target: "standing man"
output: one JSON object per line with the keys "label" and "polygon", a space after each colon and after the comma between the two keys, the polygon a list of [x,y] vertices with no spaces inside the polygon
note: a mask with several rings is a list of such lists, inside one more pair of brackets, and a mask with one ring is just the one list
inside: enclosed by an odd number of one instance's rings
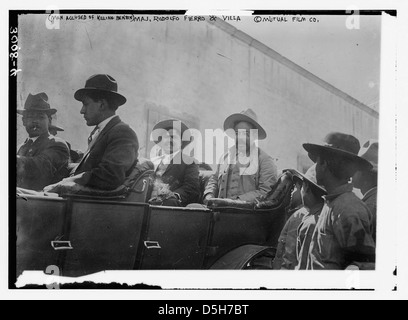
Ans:
{"label": "standing man", "polygon": [[324,144],[304,144],[303,146],[308,153],[311,160],[316,163],[316,177],[317,183],[325,188],[328,194],[325,198],[325,202],[313,235],[308,256],[307,269],[312,270],[345,270],[351,263],[356,262],[360,264],[374,266],[375,258],[375,244],[371,233],[372,215],[368,208],[353,192],[353,185],[349,182],[357,170],[366,170],[372,167],[369,162],[357,156],[360,148],[360,142],[353,136],[341,133],[331,133],[325,137]]}
{"label": "standing man", "polygon": [[138,154],[138,140],[135,132],[116,115],[117,109],[126,103],[126,98],[118,93],[118,85],[115,79],[108,75],[104,74],[101,74],[90,77],[86,82],[85,87],[79,90],[75,94],[75,99],[82,102],[83,106],[81,112],[88,126],[94,127],[88,139],[88,149],[80,163],[73,171],[70,178],[65,179],[58,184],[46,188],[45,192],[54,192],[60,194],[66,192],[79,192],[83,186],[100,190],[113,190],[121,185],[132,171],[137,162]]}
{"label": "standing man", "polygon": [[372,166],[372,169],[362,170],[357,171],[353,177],[353,183],[356,188],[360,189],[364,196],[362,200],[369,208],[373,216],[373,223],[372,225],[374,242],[376,239],[377,215],[377,195],[378,173],[378,141],[374,140],[369,140],[364,144],[359,153],[360,157],[370,162]]}
{"label": "standing man", "polygon": [[[256,146],[257,139],[264,140],[267,136],[266,132],[258,122],[256,114],[253,110],[249,109],[240,113],[232,115],[225,120],[224,127],[224,131],[235,132],[234,138],[236,145],[227,152],[221,160],[214,175],[210,179],[204,193],[204,205],[212,198],[218,198],[247,201],[245,202],[252,202],[256,199],[267,194],[277,181],[277,168],[272,158]],[[252,141],[251,130],[258,133],[257,137]]]}
{"label": "standing man", "polygon": [[29,137],[22,146],[18,149],[17,156],[17,187],[39,191],[49,184],[55,183],[68,175],[69,150],[67,144],[62,140],[49,134],[49,127],[51,123],[51,116],[58,111],[51,108],[48,102],[48,96],[44,93],[40,93],[36,95],[29,94],[24,106],[24,110],[17,110],[17,113],[23,116],[22,120]]}

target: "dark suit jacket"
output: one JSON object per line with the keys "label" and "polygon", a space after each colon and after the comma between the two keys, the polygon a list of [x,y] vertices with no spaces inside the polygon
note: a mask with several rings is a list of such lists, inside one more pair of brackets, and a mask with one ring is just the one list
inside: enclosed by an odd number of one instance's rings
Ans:
{"label": "dark suit jacket", "polygon": [[47,134],[41,136],[29,147],[24,143],[18,150],[17,154],[20,158],[17,158],[17,187],[39,191],[41,191],[45,186],[56,183],[69,175],[68,167],[69,157],[69,149],[66,143],[61,139],[53,136],[47,133]]}
{"label": "dark suit jacket", "polygon": [[86,152],[82,160],[74,170],[72,175],[78,175],[84,173],[81,179],[75,181],[78,183],[88,187],[104,190],[113,190],[122,185],[126,178],[132,171],[133,168],[137,163],[139,145],[136,133],[126,124],[120,120],[119,116],[115,116],[106,126],[99,135],[89,151]]}
{"label": "dark suit jacket", "polygon": [[[188,163],[185,162],[180,152],[170,163],[162,177],[162,181],[167,184],[168,184],[171,191],[180,195],[181,199],[181,205],[186,206],[191,203],[195,203],[199,201],[200,190],[199,175],[199,168],[196,160],[190,157],[184,156]],[[156,158],[152,160],[156,167],[160,164],[162,158]]]}

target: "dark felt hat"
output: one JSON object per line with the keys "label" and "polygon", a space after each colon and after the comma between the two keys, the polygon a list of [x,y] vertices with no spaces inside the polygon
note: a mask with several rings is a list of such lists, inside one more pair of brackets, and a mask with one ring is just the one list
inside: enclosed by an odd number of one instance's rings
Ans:
{"label": "dark felt hat", "polygon": [[[181,131],[181,138],[183,137],[184,133],[190,129],[186,124],[181,121],[177,119],[167,119],[169,120],[165,120],[161,121],[154,126],[153,131],[160,129],[166,130],[167,131],[173,129],[180,129]],[[160,141],[156,140],[155,141],[156,144]]]}
{"label": "dark felt hat", "polygon": [[325,188],[317,183],[316,174],[316,164],[313,165],[313,166],[309,168],[305,174],[303,174],[300,172],[296,170],[292,169],[284,170],[291,172],[293,176],[295,179],[297,178],[302,181],[306,181],[311,184],[315,186],[317,188],[326,196],[327,192]]}
{"label": "dark felt hat", "polygon": [[77,101],[83,101],[84,97],[87,93],[94,92],[98,92],[103,93],[116,101],[117,105],[120,106],[126,103],[127,99],[122,95],[118,93],[118,85],[115,79],[110,76],[106,74],[99,74],[91,77],[86,81],[85,87],[76,91],[74,96]]}
{"label": "dark felt hat", "polygon": [[48,102],[48,97],[46,93],[40,93],[35,95],[29,94],[25,103],[24,108],[23,110],[18,108],[17,113],[22,115],[27,112],[43,112],[49,115],[54,115],[57,111],[57,110],[51,108],[49,103]]}
{"label": "dark felt hat", "polygon": [[263,127],[259,124],[257,115],[256,114],[252,109],[247,109],[247,110],[232,115],[227,118],[224,123],[224,130],[226,131],[230,129],[234,129],[235,125],[240,122],[247,122],[253,125],[258,131],[258,140],[262,140],[266,139],[267,135],[266,132]]}
{"label": "dark felt hat", "polygon": [[348,159],[357,164],[359,168],[364,169],[371,169],[372,165],[366,160],[358,156],[360,149],[360,144],[358,139],[351,135],[346,134],[337,132],[334,132],[327,135],[324,140],[322,144],[317,144],[307,143],[303,144],[304,149],[309,153],[309,156],[313,162],[316,162],[316,156],[323,155],[324,154],[342,158]]}

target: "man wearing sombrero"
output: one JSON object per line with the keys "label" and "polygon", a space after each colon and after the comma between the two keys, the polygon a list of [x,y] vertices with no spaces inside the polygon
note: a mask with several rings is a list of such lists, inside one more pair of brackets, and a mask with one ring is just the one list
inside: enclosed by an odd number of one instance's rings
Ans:
{"label": "man wearing sombrero", "polygon": [[88,149],[83,158],[68,178],[55,185],[47,187],[44,191],[59,193],[80,191],[82,186],[102,190],[114,190],[124,183],[125,180],[132,171],[137,162],[139,145],[136,133],[116,115],[117,109],[126,103],[126,98],[122,95],[118,93],[118,85],[115,79],[108,75],[104,74],[100,74],[90,77],[86,82],[85,87],[76,91],[74,98],[82,103],[82,108],[80,112],[84,117],[86,124],[90,127],[94,127],[88,139]]}
{"label": "man wearing sombrero", "polygon": [[[222,157],[215,173],[209,181],[204,194],[204,199],[205,205],[212,198],[217,198],[239,200],[249,202],[253,202],[258,198],[267,194],[277,181],[277,168],[272,158],[262,150],[256,146],[256,141],[266,139],[267,135],[262,126],[258,123],[256,114],[253,110],[249,109],[240,113],[229,116],[224,123],[224,129],[235,141],[235,146],[232,148]],[[250,159],[246,163],[239,159]],[[250,135],[257,132],[257,138]]]}
{"label": "man wearing sombrero", "polygon": [[163,133],[158,135],[156,140],[155,134],[153,136],[155,143],[160,146],[162,155],[151,159],[154,165],[154,182],[152,196],[149,202],[153,204],[167,206],[186,206],[192,203],[198,202],[200,193],[199,174],[199,168],[196,160],[183,153],[184,149],[190,142],[183,142],[182,139],[186,132],[190,130],[187,125],[179,120],[174,119],[170,119],[157,123],[153,129],[153,133]]}
{"label": "man wearing sombrero", "polygon": [[325,202],[314,232],[310,246],[307,264],[307,269],[314,270],[344,270],[351,264],[356,264],[373,268],[375,260],[375,245],[372,235],[372,215],[368,208],[353,192],[353,185],[349,182],[357,170],[365,170],[373,167],[370,163],[357,155],[360,149],[360,142],[353,136],[341,133],[329,133],[322,144],[313,144],[307,143],[302,146],[309,154],[310,159],[316,163],[316,181],[326,189],[328,195],[324,197]]}
{"label": "man wearing sombrero", "polygon": [[69,150],[67,144],[62,140],[49,134],[49,128],[51,124],[51,116],[58,111],[50,107],[47,94],[41,93],[35,95],[29,94],[24,106],[24,110],[17,110],[18,114],[22,115],[23,124],[29,136],[23,145],[18,148],[17,157],[17,187],[38,191],[42,190],[46,186],[62,179],[68,174]]}
{"label": "man wearing sombrero", "polygon": [[374,241],[376,241],[377,213],[377,195],[378,173],[378,150],[379,146],[378,141],[374,140],[369,140],[364,144],[360,150],[359,155],[362,158],[370,162],[372,166],[372,169],[362,170],[357,171],[353,178],[353,183],[356,188],[360,189],[364,197],[363,197],[362,201],[367,205],[371,212],[373,216],[373,222],[372,224]]}

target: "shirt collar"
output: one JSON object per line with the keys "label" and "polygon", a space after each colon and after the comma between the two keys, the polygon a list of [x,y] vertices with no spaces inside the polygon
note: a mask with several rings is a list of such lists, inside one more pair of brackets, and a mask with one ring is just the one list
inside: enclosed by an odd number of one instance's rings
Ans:
{"label": "shirt collar", "polygon": [[312,206],[309,211],[309,215],[315,215],[320,212],[321,212],[322,209],[324,204],[321,200],[320,202],[319,202]]}
{"label": "shirt collar", "polygon": [[181,151],[181,150],[178,151],[172,154],[167,155],[166,153],[163,157],[164,158],[166,158],[166,156],[169,160],[170,161],[174,159]]}
{"label": "shirt collar", "polygon": [[353,190],[353,185],[350,183],[346,183],[348,184],[345,184],[336,188],[333,192],[323,197],[325,200],[330,201],[334,200],[336,198],[341,195],[345,193],[352,192]]}
{"label": "shirt collar", "polygon": [[366,192],[363,198],[363,200],[364,200],[370,197],[376,193],[377,193],[377,187],[375,187]]}
{"label": "shirt collar", "polygon": [[115,116],[112,116],[106,119],[100,123],[99,123],[97,127],[98,127],[98,131],[99,133],[103,131],[103,130],[107,125],[113,118],[117,117],[117,115],[113,115]]}
{"label": "shirt collar", "polygon": [[49,133],[45,133],[45,134],[35,137],[30,138],[29,136],[28,140],[32,140],[33,142],[33,143],[37,141],[40,137],[45,136],[49,136]]}

